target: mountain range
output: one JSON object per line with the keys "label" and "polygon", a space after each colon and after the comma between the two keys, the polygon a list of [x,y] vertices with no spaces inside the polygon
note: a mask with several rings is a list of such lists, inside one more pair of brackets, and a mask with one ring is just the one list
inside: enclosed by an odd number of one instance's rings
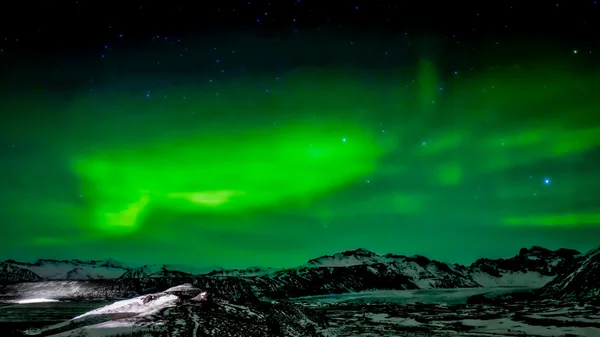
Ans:
{"label": "mountain range", "polygon": [[[10,313],[15,304],[37,299],[67,303],[98,303],[97,299],[107,299],[103,306],[39,327],[13,331],[15,336],[29,335],[61,337],[99,336],[107,337],[172,336],[254,337],[279,336],[315,337],[372,335],[385,336],[440,336],[507,335],[549,336],[553,335],[586,336],[600,335],[600,247],[585,254],[569,249],[551,250],[533,246],[508,259],[479,259],[469,265],[448,264],[422,256],[382,255],[363,249],[350,250],[309,260],[306,264],[294,268],[280,269],[254,267],[241,270],[216,268],[196,269],[183,266],[163,265],[130,266],[114,260],[92,261],[71,260],[67,261],[44,260],[28,263],[7,260],[0,264],[0,300]],[[453,303],[453,297],[461,299]]]}
{"label": "mountain range", "polygon": [[91,261],[72,260],[68,261],[40,260],[34,263],[26,263],[9,260],[0,263],[0,297],[85,297],[124,298],[151,292],[157,292],[180,283],[190,283],[202,287],[208,287],[232,300],[246,298],[286,299],[313,295],[338,294],[383,289],[403,290],[496,287],[518,287],[539,288],[539,294],[564,298],[585,298],[598,295],[600,266],[599,249],[582,255],[579,251],[568,249],[551,250],[535,246],[529,249],[523,248],[513,257],[505,259],[479,259],[469,265],[450,264],[430,259],[424,256],[380,255],[365,249],[350,250],[309,260],[305,265],[286,269],[261,268],[255,267],[242,270],[226,270],[219,268],[211,268],[200,271],[181,266],[177,269],[171,265],[150,265],[131,267],[115,260]]}

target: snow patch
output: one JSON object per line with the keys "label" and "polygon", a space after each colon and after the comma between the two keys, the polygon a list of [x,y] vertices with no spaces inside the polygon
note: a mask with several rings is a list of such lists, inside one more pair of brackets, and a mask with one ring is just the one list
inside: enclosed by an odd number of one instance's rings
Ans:
{"label": "snow patch", "polygon": [[57,302],[59,302],[60,301],[55,299],[39,298],[33,298],[31,299],[24,299],[13,301],[12,302],[12,303],[23,304],[42,303]]}
{"label": "snow patch", "polygon": [[86,316],[107,314],[122,313],[150,314],[158,310],[173,306],[177,303],[178,297],[170,294],[156,294],[157,297],[147,301],[148,296],[154,296],[152,295],[146,295],[127,300],[119,301],[104,307],[99,308],[88,312],[74,318],[75,319],[79,319]]}
{"label": "snow patch", "polygon": [[538,272],[504,272],[500,278],[483,272],[477,272],[472,274],[473,280],[484,287],[542,287],[554,279],[554,276],[546,276],[542,275]]}

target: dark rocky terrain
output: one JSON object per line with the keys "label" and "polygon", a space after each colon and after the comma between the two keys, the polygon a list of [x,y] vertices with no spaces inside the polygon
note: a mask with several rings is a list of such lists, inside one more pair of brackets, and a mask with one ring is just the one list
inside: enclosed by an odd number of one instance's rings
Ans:
{"label": "dark rocky terrain", "polygon": [[26,335],[63,337],[100,336],[212,336],[219,337],[242,336],[304,336],[308,337],[327,336],[497,336],[595,336],[600,333],[600,301],[591,300],[581,303],[553,300],[541,300],[533,301],[528,297],[495,303],[463,304],[450,305],[442,303],[389,303],[362,301],[349,301],[332,304],[315,302],[302,304],[294,301],[263,301],[256,299],[247,299],[242,303],[234,303],[211,292],[188,285],[181,285],[164,291],[118,302],[86,313],[66,322],[42,328],[23,331]]}

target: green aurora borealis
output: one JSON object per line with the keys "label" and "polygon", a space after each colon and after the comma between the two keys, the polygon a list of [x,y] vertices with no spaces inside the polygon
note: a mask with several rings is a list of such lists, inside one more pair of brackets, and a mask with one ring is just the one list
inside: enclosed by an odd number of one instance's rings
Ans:
{"label": "green aurora borealis", "polygon": [[79,91],[67,102],[40,88],[6,94],[0,106],[3,111],[20,111],[3,115],[2,131],[1,206],[4,235],[0,237],[0,255],[5,258],[34,259],[38,257],[96,259],[111,257],[133,263],[219,264],[230,268],[253,265],[294,266],[316,256],[361,247],[382,253],[419,254],[442,260],[467,263],[481,256],[508,256],[525,246],[569,247],[585,250],[600,243],[599,175],[600,107],[597,91],[600,72],[570,65],[568,61],[504,65],[472,71],[446,72],[434,61],[423,58],[419,63],[384,72],[343,68],[298,68],[275,76],[261,74],[196,84],[165,85],[142,93],[123,90]]}

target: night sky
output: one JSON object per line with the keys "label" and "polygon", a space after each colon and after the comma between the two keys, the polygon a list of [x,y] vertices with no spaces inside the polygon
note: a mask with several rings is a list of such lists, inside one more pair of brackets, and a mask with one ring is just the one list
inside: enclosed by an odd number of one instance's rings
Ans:
{"label": "night sky", "polygon": [[40,258],[118,259],[130,263],[175,263],[197,265],[292,267],[318,256],[361,247],[381,253],[418,254],[449,262],[469,263],[480,257],[504,257],[516,254],[519,248],[539,245],[550,248],[568,247],[584,251],[600,245],[600,105],[599,28],[600,9],[594,0],[527,6],[504,0],[491,5],[447,4],[399,5],[392,1],[229,1],[208,3],[154,2],[119,5],[82,1],[6,4],[0,14],[0,259],[29,260]]}

